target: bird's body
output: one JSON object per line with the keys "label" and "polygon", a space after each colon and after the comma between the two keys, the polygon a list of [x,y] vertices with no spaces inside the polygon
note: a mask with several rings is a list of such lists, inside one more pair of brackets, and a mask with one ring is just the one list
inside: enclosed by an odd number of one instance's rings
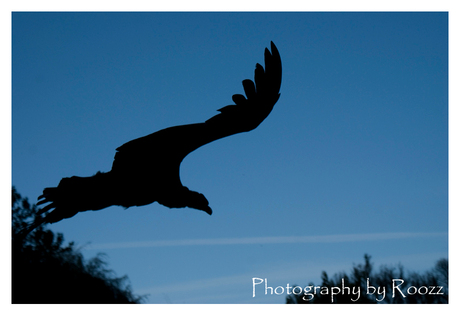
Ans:
{"label": "bird's body", "polygon": [[98,210],[114,205],[128,207],[145,205],[156,202],[171,208],[189,207],[202,210],[209,214],[213,213],[204,195],[190,190],[181,183],[179,172],[181,162],[189,153],[202,146],[215,140],[238,133],[253,130],[268,116],[278,99],[281,82],[281,60],[275,44],[271,43],[272,53],[265,49],[265,70],[257,63],[255,73],[255,84],[250,80],[244,80],[243,85],[247,98],[238,94],[233,96],[234,105],[226,106],[218,111],[222,112],[202,123],[170,127],[128,142],[117,148],[111,171],[105,173],[99,172],[91,177],[77,177],[63,178],[57,187],[44,189],[38,204],[52,202],[40,210],[40,214],[48,212],[40,221],[52,223],[73,216],[79,212],[90,210]]}

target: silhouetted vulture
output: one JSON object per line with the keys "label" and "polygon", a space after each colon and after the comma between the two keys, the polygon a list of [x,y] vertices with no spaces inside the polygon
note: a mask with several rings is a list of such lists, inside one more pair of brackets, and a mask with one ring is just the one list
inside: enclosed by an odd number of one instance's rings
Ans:
{"label": "silhouetted vulture", "polygon": [[127,207],[147,205],[155,201],[170,208],[180,208],[187,207],[197,209],[212,214],[208,201],[203,194],[193,191],[182,185],[179,174],[181,162],[189,153],[208,143],[234,134],[253,130],[268,116],[279,97],[282,70],[280,55],[275,45],[271,41],[271,52],[265,48],[265,70],[260,64],[256,64],[254,81],[246,80],[242,81],[246,97],[236,93],[232,98],[235,104],[226,106],[220,109],[220,113],[202,123],[170,127],[128,142],[117,148],[111,171],[105,173],[99,172],[91,177],[77,177],[63,178],[57,187],[45,188],[37,204],[50,203],[38,212],[45,217],[39,217],[31,229],[44,222],[53,223],[73,216],[79,212],[102,209],[114,205]]}

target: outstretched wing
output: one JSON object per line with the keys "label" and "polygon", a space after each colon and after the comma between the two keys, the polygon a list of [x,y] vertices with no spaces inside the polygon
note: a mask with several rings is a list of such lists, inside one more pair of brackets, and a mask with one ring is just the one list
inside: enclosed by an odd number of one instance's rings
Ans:
{"label": "outstretched wing", "polygon": [[256,64],[254,79],[255,83],[251,80],[247,79],[243,81],[243,85],[246,97],[240,94],[233,95],[234,105],[229,105],[219,109],[220,113],[202,123],[193,124],[171,127],[131,141],[119,147],[113,165],[114,171],[126,163],[146,166],[149,162],[154,164],[163,159],[168,165],[180,163],[189,153],[202,146],[215,140],[238,133],[251,131],[257,127],[271,112],[280,95],[279,91],[281,85],[282,69],[280,55],[275,45],[271,41],[271,53],[266,47],[265,52],[265,70],[260,64]]}

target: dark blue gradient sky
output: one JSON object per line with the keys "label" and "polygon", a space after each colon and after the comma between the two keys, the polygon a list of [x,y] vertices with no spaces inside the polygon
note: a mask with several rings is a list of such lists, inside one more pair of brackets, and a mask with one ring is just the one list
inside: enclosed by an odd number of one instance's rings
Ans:
{"label": "dark blue gradient sky", "polygon": [[12,13],[12,183],[20,193],[34,202],[44,187],[56,186],[62,177],[87,176],[110,170],[116,147],[128,141],[169,126],[201,122],[216,114],[216,110],[231,103],[231,95],[244,92],[240,81],[253,77],[254,64],[263,62],[263,51],[273,40],[280,52],[283,64],[282,95],[271,114],[256,130],[217,141],[193,152],[184,161],[180,170],[183,184],[206,195],[214,212],[212,216],[190,209],[171,210],[157,204],[136,208],[113,207],[97,212],[86,212],[48,227],[82,246],[86,258],[105,251],[111,267],[120,275],[128,274],[136,294],[150,294],[148,303],[284,303],[285,295],[252,295],[252,277],[267,278],[270,285],[319,283],[322,269],[331,274],[351,269],[352,263],[361,263],[366,252],[377,265],[402,263],[408,270],[421,271],[433,267],[436,260],[447,256],[448,193],[448,50],[447,13]]}

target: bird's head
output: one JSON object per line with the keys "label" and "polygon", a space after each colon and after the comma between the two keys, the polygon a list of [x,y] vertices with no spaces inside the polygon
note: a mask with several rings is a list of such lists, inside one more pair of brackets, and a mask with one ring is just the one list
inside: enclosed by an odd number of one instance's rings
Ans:
{"label": "bird's head", "polygon": [[209,202],[203,194],[193,191],[189,190],[188,192],[187,201],[187,205],[188,207],[204,211],[205,212],[210,215],[212,214],[212,210],[209,206]]}

